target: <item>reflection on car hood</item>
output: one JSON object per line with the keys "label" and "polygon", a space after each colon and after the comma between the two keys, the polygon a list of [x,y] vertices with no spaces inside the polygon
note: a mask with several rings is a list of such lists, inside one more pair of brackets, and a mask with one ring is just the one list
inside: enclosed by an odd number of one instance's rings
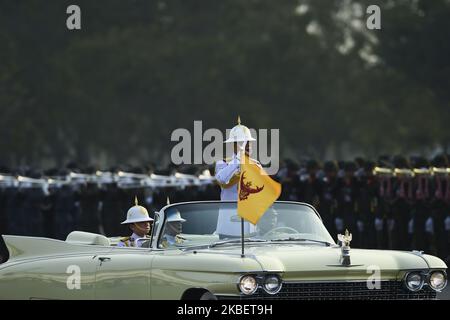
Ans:
{"label": "reflection on car hood", "polygon": [[[246,245],[245,252],[246,257],[255,259],[261,266],[262,271],[286,273],[293,280],[297,278],[314,280],[323,278],[330,274],[347,279],[354,279],[359,277],[366,279],[370,271],[379,268],[382,278],[392,278],[397,276],[399,270],[438,268],[447,268],[442,260],[432,256],[416,254],[412,252],[400,251],[357,249],[351,249],[350,253],[351,259],[351,267],[344,267],[340,263],[341,248],[336,246],[332,247],[327,247],[319,245],[293,244],[272,244]],[[231,246],[202,250],[198,250],[198,254],[206,254],[235,255],[240,254],[240,246],[235,245]]]}

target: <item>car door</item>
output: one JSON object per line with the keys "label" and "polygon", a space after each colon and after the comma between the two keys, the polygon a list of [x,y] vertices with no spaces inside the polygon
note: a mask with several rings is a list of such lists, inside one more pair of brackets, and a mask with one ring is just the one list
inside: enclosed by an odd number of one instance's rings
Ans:
{"label": "car door", "polygon": [[150,299],[150,270],[153,257],[150,249],[146,248],[136,248],[116,247],[108,254],[97,256],[96,284],[95,289],[95,299],[130,299],[134,300],[145,299]]}
{"label": "car door", "polygon": [[94,297],[96,263],[94,259],[95,254],[84,253],[86,254],[76,254],[37,258],[19,262],[13,264],[1,271],[0,278],[0,299],[93,299]]}

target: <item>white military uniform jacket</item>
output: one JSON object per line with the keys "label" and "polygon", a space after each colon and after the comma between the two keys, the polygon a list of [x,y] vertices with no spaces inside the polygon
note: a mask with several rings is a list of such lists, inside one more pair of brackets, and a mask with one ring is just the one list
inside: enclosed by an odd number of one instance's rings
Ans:
{"label": "white military uniform jacket", "polygon": [[[139,239],[141,237],[134,233],[129,237],[127,237],[121,238],[117,245],[117,247],[135,247],[135,240]],[[138,242],[138,246],[139,248],[142,244],[142,241]],[[147,235],[146,237],[148,237]]]}
{"label": "white military uniform jacket", "polygon": [[[225,201],[229,200],[234,201],[238,201],[238,185],[240,178],[240,161],[235,153],[232,158],[223,160],[217,162],[215,168],[215,178],[221,188],[221,201]],[[235,217],[233,220],[232,217],[237,215],[237,210],[233,210],[226,208],[221,208],[219,212],[216,233],[220,235],[226,235],[234,237],[237,237],[241,235],[241,226],[240,217]],[[252,224],[248,222],[244,222],[244,233],[248,234],[256,232],[256,227]],[[260,164],[256,160],[252,159],[254,161],[259,165]]]}

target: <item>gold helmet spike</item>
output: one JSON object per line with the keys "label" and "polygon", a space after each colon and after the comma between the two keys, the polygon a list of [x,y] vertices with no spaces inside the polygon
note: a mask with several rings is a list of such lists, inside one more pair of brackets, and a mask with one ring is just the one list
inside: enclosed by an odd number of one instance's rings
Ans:
{"label": "gold helmet spike", "polygon": [[167,199],[167,205],[170,205],[170,200],[168,196]]}
{"label": "gold helmet spike", "polygon": [[135,205],[138,206],[138,200],[136,194],[135,197]]}
{"label": "gold helmet spike", "polygon": [[252,137],[249,128],[244,125],[241,124],[241,120],[239,115],[237,121],[237,125],[236,125],[230,130],[228,139],[223,143],[231,143],[249,141],[256,141],[256,139]]}

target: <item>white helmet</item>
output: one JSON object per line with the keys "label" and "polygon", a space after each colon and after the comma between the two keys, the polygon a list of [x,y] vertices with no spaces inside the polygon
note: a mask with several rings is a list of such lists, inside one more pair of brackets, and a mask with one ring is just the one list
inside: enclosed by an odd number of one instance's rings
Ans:
{"label": "white helmet", "polygon": [[168,212],[167,219],[166,221],[169,222],[177,222],[177,221],[181,222],[185,222],[186,220],[182,218],[180,212],[177,210],[172,210],[174,211]]}
{"label": "white helmet", "polygon": [[147,209],[142,206],[138,205],[137,197],[135,197],[135,205],[128,210],[127,215],[127,219],[120,224],[127,224],[143,222],[150,222],[154,220],[150,217],[149,216]]}
{"label": "white helmet", "polygon": [[241,125],[240,118],[239,116],[238,119],[238,124],[231,129],[230,131],[229,138],[224,143],[241,142],[252,141],[256,141],[256,139],[252,137],[249,128],[243,125]]}

